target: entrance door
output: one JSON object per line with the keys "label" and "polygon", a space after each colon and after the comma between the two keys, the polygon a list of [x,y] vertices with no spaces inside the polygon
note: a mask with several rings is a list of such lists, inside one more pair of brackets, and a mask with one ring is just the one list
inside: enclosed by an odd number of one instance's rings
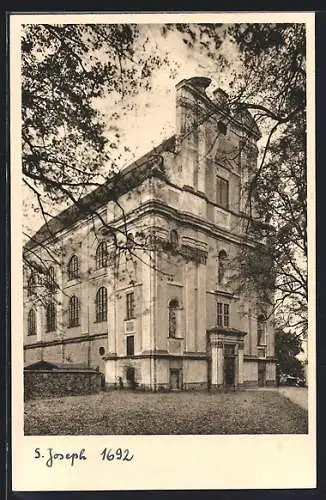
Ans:
{"label": "entrance door", "polygon": [[224,360],[224,385],[228,387],[236,385],[235,384],[235,358],[233,357],[225,357]]}
{"label": "entrance door", "polygon": [[126,376],[129,387],[133,388],[134,390],[136,387],[136,377],[135,368],[133,367],[128,367],[127,370]]}
{"label": "entrance door", "polygon": [[258,385],[261,386],[265,386],[266,384],[266,363],[263,361],[258,361]]}
{"label": "entrance door", "polygon": [[234,386],[235,384],[235,346],[233,345],[225,344],[224,347],[224,386],[229,387]]}
{"label": "entrance door", "polygon": [[180,388],[180,370],[178,369],[170,369],[170,389],[173,390],[179,390]]}

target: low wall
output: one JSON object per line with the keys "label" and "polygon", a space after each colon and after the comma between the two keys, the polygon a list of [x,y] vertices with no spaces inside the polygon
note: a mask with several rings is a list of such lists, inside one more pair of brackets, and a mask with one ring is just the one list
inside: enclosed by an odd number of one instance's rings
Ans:
{"label": "low wall", "polygon": [[62,370],[41,370],[24,370],[24,399],[46,398],[97,393],[101,390],[101,373],[94,370],[80,370],[76,371]]}

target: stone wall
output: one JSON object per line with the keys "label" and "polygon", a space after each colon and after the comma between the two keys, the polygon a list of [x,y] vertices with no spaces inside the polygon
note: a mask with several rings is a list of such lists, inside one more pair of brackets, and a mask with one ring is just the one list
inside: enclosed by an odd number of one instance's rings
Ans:
{"label": "stone wall", "polygon": [[57,397],[98,393],[101,389],[101,375],[98,371],[88,370],[69,371],[66,369],[62,370],[24,370],[24,400],[31,399]]}

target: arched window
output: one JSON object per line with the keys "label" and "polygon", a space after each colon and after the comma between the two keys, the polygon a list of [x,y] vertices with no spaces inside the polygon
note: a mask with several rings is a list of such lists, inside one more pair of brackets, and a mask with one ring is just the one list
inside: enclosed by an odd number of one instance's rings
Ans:
{"label": "arched window", "polygon": [[75,279],[79,277],[79,260],[77,256],[75,255],[73,255],[70,260],[68,264],[68,279],[70,280]]}
{"label": "arched window", "polygon": [[168,317],[169,323],[169,337],[174,338],[177,336],[177,330],[178,326],[177,317],[177,312],[179,308],[179,304],[177,300],[178,299],[172,299],[169,303],[169,319]]}
{"label": "arched window", "polygon": [[27,296],[31,296],[34,292],[34,288],[36,284],[36,276],[34,272],[32,272],[32,273],[28,279],[27,284]]}
{"label": "arched window", "polygon": [[173,249],[176,249],[178,247],[179,241],[179,237],[178,232],[174,229],[173,228],[170,232],[170,242],[172,246]]}
{"label": "arched window", "polygon": [[34,309],[31,309],[28,314],[28,335],[36,335],[36,314]]}
{"label": "arched window", "polygon": [[79,325],[80,307],[79,298],[75,296],[71,296],[69,300],[69,325],[70,327],[74,327]]}
{"label": "arched window", "polygon": [[52,302],[48,304],[46,308],[46,331],[49,332],[54,331],[56,328],[56,307],[54,303]]}
{"label": "arched window", "polygon": [[104,267],[107,266],[107,245],[106,241],[102,241],[98,246],[96,252],[96,269],[99,269]]}
{"label": "arched window", "polygon": [[266,343],[266,319],[264,315],[262,314],[258,316],[257,321],[257,345],[265,345]]}
{"label": "arched window", "polygon": [[48,287],[51,292],[52,292],[55,290],[56,286],[56,280],[55,271],[53,266],[50,266],[48,270]]}
{"label": "arched window", "polygon": [[223,250],[221,250],[218,255],[218,282],[219,284],[223,284],[225,276],[226,264],[227,259],[227,255],[225,251]]}
{"label": "arched window", "polygon": [[102,287],[97,291],[95,303],[96,307],[96,322],[100,322],[108,320],[107,319],[107,289],[104,287]]}

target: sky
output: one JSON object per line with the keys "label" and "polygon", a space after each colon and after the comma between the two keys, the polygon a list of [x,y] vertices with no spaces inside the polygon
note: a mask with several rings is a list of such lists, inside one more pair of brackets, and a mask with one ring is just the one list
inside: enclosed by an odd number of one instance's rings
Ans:
{"label": "sky", "polygon": [[[218,86],[227,91],[228,85],[228,73],[222,75],[213,59],[203,55],[197,50],[189,49],[183,41],[179,31],[170,31],[164,39],[160,33],[160,25],[152,24],[143,24],[141,28],[141,36],[150,38],[145,50],[168,57],[169,66],[153,70],[150,91],[141,90],[135,98],[123,97],[112,94],[94,104],[103,115],[107,125],[107,136],[110,136],[109,128],[112,123],[111,117],[113,112],[128,104],[132,104],[132,109],[113,123],[119,129],[120,143],[116,155],[122,154],[117,161],[120,168],[124,168],[167,138],[174,134],[175,126],[175,85],[182,80],[195,76],[205,76],[212,79],[212,85],[207,89],[208,93]],[[37,230],[44,222],[42,214],[29,209],[24,215],[24,224],[26,233],[31,234]],[[229,43],[224,43],[220,51],[236,62],[235,48]],[[23,194],[25,201],[30,206],[32,200],[29,192],[23,186]],[[129,147],[129,152],[122,151],[124,146]],[[55,207],[51,207],[52,214]]]}
{"label": "sky", "polygon": [[[128,145],[132,153],[130,157],[126,157],[124,161],[135,159],[148,151],[174,133],[175,123],[175,85],[182,80],[195,76],[205,76],[212,79],[212,83],[208,91],[218,87],[224,87],[227,91],[227,75],[218,74],[218,69],[215,62],[210,58],[201,54],[197,51],[187,48],[178,32],[170,32],[164,40],[160,34],[158,25],[143,25],[142,28],[146,34],[151,34],[153,50],[158,50],[162,55],[167,54],[169,61],[169,68],[164,67],[153,71],[152,80],[152,88],[150,92],[140,92],[137,97],[133,98],[134,108],[128,115],[118,122],[122,134],[122,138]],[[101,109],[108,117],[111,112],[111,101],[109,97],[101,103]],[[228,51],[228,57],[233,56],[235,48],[228,45],[222,49]]]}

